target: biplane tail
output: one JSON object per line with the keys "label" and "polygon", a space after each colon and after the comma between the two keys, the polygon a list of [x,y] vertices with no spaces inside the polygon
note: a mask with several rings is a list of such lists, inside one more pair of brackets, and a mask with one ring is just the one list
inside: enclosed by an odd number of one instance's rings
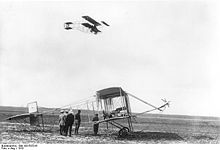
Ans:
{"label": "biplane tail", "polygon": [[162,111],[164,111],[167,105],[169,108],[170,104],[170,101],[168,101],[165,99],[161,99],[164,103],[164,104],[158,107],[153,105],[152,104],[145,101],[141,99],[136,96],[132,95],[134,94],[128,93],[127,94],[136,99],[148,105],[149,106],[153,107],[153,109],[145,111],[141,113],[138,114],[141,114],[153,111],[157,110]]}

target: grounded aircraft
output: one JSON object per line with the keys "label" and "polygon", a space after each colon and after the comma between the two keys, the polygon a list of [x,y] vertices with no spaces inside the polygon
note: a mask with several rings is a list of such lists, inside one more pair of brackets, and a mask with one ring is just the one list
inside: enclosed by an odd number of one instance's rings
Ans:
{"label": "grounded aircraft", "polygon": [[[86,124],[91,123],[97,124],[106,123],[107,130],[109,128],[109,124],[119,129],[118,134],[121,138],[133,132],[132,118],[137,116],[137,115],[157,110],[162,111],[168,106],[170,102],[163,99],[162,100],[164,104],[158,107],[151,104],[129,93],[124,91],[121,87],[112,87],[97,91],[96,94],[83,101],[79,101],[78,103],[66,105],[59,108],[54,109],[54,110],[41,113],[38,112],[37,102],[33,102],[28,104],[28,113],[17,115],[7,118],[7,120],[20,120],[26,118],[30,118],[30,125],[35,126],[40,126],[44,129],[44,122],[43,115],[59,110],[78,110],[80,109],[85,116],[83,121],[81,122]],[[140,113],[132,114],[130,100],[130,98],[133,98],[153,108],[153,109],[145,111]],[[91,121],[91,113],[95,114],[99,114],[101,120],[94,122]],[[126,120],[126,122],[121,121],[119,120]],[[41,119],[41,124],[40,122]]]}
{"label": "grounded aircraft", "polygon": [[[43,113],[40,113],[38,110],[38,106],[36,101],[32,102],[31,102],[27,104],[28,109],[28,113],[20,114],[16,115],[6,118],[6,120],[15,121],[19,123],[23,122],[28,123],[30,123],[31,126],[40,127],[44,128]],[[29,120],[27,121],[26,119],[28,118]]]}
{"label": "grounded aircraft", "polygon": [[84,32],[88,32],[91,33],[96,34],[100,32],[101,32],[99,28],[98,30],[99,27],[103,27],[103,25],[107,26],[111,26],[110,25],[103,21],[100,22],[100,23],[95,20],[89,16],[82,16],[83,20],[84,19],[83,21],[75,22],[65,22],[64,24],[64,28],[67,30],[73,29],[77,29]]}

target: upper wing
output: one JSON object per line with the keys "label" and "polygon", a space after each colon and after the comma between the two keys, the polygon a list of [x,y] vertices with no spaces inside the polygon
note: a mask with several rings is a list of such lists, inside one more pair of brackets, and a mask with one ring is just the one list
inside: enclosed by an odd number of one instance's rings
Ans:
{"label": "upper wing", "polygon": [[88,16],[82,16],[82,18],[83,18],[93,24],[95,25],[93,26],[97,26],[102,25],[90,17]]}
{"label": "upper wing", "polygon": [[13,120],[20,119],[24,119],[28,117],[30,117],[30,113],[24,113],[26,114],[21,114],[12,116],[8,118],[5,119],[7,120]]}

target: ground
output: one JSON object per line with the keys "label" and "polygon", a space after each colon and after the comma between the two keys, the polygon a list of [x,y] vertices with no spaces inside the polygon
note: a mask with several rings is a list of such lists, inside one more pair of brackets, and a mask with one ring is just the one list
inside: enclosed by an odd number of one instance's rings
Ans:
{"label": "ground", "polygon": [[136,144],[138,143],[143,144],[172,143],[198,143],[202,144],[207,143],[215,144],[220,143],[220,123],[218,119],[211,120],[207,119],[198,120],[186,118],[171,118],[153,117],[149,118],[136,119],[136,121],[134,124],[134,132],[129,134],[127,137],[123,138],[118,137],[117,131],[113,128],[106,130],[103,125],[99,131],[99,135],[95,136],[92,131],[92,124],[85,126],[83,124],[79,131],[79,135],[72,135],[72,137],[67,137],[59,135],[59,130],[57,125],[48,125],[44,132],[40,130],[35,130],[27,124],[22,124],[6,122],[0,122],[0,130],[1,138],[0,140],[1,144],[6,144],[10,143],[17,144],[27,143],[50,144],[58,143],[79,144]]}

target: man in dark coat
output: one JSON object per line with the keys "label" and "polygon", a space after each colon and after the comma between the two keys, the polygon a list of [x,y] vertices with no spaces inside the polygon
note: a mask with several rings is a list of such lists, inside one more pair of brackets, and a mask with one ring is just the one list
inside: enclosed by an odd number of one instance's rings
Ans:
{"label": "man in dark coat", "polygon": [[81,115],[80,117],[81,110],[78,110],[77,114],[75,116],[75,134],[78,134],[78,132],[81,122]]}
{"label": "man in dark coat", "polygon": [[71,137],[72,131],[72,126],[74,122],[74,118],[73,111],[69,111],[69,112],[66,118],[65,127],[65,133],[66,137],[68,134],[68,132],[70,137]]}
{"label": "man in dark coat", "polygon": [[94,131],[94,135],[97,135],[99,126],[98,122],[96,125],[96,121],[99,121],[98,114],[95,114],[95,116],[92,121],[94,121],[93,129]]}

